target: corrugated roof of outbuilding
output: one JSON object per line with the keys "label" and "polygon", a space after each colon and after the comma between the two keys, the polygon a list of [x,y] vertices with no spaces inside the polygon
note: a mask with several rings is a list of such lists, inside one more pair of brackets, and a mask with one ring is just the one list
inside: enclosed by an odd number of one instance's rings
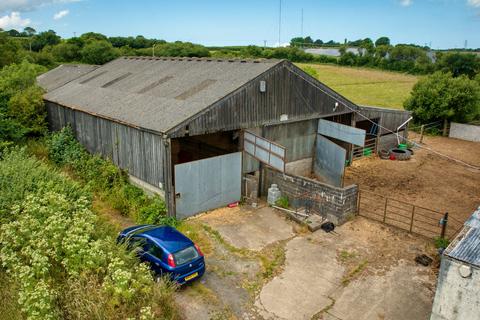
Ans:
{"label": "corrugated roof of outbuilding", "polygon": [[44,99],[64,106],[101,116],[138,127],[164,133],[173,127],[200,112],[281,62],[281,60],[230,60],[206,58],[161,58],[139,57],[122,57],[95,69],[61,86],[47,92]]}
{"label": "corrugated roof of outbuilding", "polygon": [[68,64],[66,65],[61,65],[54,69],[37,77],[38,84],[48,92],[58,88],[73,80],[74,80],[98,68],[99,67],[95,65],[75,64]]}
{"label": "corrugated roof of outbuilding", "polygon": [[480,267],[480,206],[465,223],[464,227],[457,237],[456,237],[445,251],[445,255],[452,258],[475,266]]}

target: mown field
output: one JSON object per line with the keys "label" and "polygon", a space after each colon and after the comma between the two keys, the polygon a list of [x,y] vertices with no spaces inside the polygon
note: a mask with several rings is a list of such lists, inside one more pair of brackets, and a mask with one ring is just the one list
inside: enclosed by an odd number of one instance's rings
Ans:
{"label": "mown field", "polygon": [[414,84],[418,81],[418,77],[399,73],[384,71],[361,68],[344,67],[332,65],[311,64],[297,63],[299,67],[309,66],[313,68],[317,71],[319,80],[354,102],[361,105],[366,105],[400,109],[403,109],[403,103],[410,94]]}

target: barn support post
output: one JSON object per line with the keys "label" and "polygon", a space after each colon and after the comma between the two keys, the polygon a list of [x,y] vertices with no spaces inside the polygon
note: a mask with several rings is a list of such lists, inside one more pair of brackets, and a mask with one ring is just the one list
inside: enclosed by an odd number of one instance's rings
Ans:
{"label": "barn support post", "polygon": [[171,150],[171,139],[166,136],[163,137],[165,151],[164,154],[164,182],[165,198],[167,209],[167,215],[172,217],[176,217],[175,202],[174,194],[173,177],[172,171]]}

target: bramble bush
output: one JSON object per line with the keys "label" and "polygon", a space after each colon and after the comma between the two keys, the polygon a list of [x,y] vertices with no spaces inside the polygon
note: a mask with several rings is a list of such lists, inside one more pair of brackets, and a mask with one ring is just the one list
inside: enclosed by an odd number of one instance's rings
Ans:
{"label": "bramble bush", "polygon": [[18,288],[14,294],[23,316],[28,319],[114,319],[123,318],[146,319],[161,318],[174,319],[178,317],[173,300],[174,285],[163,279],[156,285],[147,266],[141,263],[122,246],[115,245],[115,232],[91,211],[91,198],[87,189],[50,166],[28,155],[24,149],[8,150],[0,162],[0,198],[2,209],[0,232],[0,256],[2,283],[6,282],[4,274],[8,277],[7,287]]}
{"label": "bramble bush", "polygon": [[90,155],[77,141],[70,127],[65,127],[61,131],[53,133],[47,138],[47,147],[50,160],[61,167],[66,167],[71,169],[76,178],[82,181],[85,185],[110,203],[112,207],[129,216],[139,223],[164,224],[174,225],[177,223],[174,219],[166,217],[166,209],[165,202],[157,196],[153,197],[149,197],[139,188],[130,184],[126,173],[115,166],[111,161],[105,160],[97,155]]}

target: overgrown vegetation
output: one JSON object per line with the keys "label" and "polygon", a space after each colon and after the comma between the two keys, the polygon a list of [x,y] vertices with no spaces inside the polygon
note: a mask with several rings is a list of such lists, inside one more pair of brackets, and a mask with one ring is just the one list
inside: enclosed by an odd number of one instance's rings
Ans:
{"label": "overgrown vegetation", "polygon": [[276,206],[287,209],[289,208],[289,199],[285,196],[283,196],[279,198],[275,203]]}
{"label": "overgrown vegetation", "polygon": [[2,280],[9,287],[18,287],[16,291],[9,292],[16,297],[8,302],[10,309],[15,309],[11,304],[16,303],[24,318],[33,319],[115,319],[128,317],[146,319],[160,318],[173,319],[177,317],[172,295],[174,286],[164,279],[156,286],[147,266],[139,263],[136,258],[115,244],[115,232],[91,211],[91,193],[88,186],[77,183],[55,169],[31,156],[23,149],[16,148],[6,151],[0,163],[0,256]]}
{"label": "overgrown vegetation", "polygon": [[129,183],[127,174],[116,166],[110,161],[103,159],[97,155],[90,155],[79,143],[75,138],[70,127],[66,127],[60,131],[53,133],[46,139],[46,143],[48,151],[49,159],[58,166],[67,170],[78,180],[82,182],[87,188],[109,202],[111,206],[139,223],[156,224],[166,224],[176,226],[178,223],[174,218],[166,216],[166,209],[165,202],[159,196],[148,196],[139,188]]}
{"label": "overgrown vegetation", "polygon": [[450,241],[448,239],[440,237],[436,237],[434,240],[435,247],[438,249],[443,249],[447,248],[450,243]]}
{"label": "overgrown vegetation", "polygon": [[38,74],[46,70],[44,67],[32,64],[26,61],[16,64],[7,66],[0,70],[0,152],[5,147],[13,143],[17,143],[22,141],[27,137],[44,135],[47,127],[45,119],[46,113],[42,99],[43,91],[35,84],[35,79]]}

